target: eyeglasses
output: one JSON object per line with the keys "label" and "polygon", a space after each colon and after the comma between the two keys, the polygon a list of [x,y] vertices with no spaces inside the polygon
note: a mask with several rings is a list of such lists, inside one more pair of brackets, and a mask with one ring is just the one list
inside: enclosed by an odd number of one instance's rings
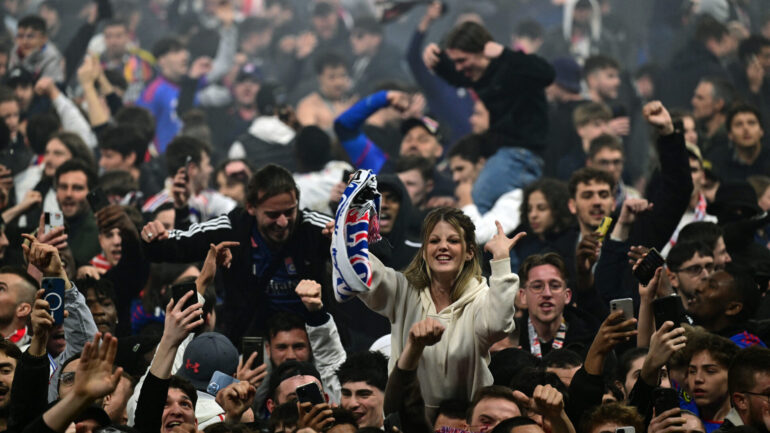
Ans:
{"label": "eyeglasses", "polygon": [[[565,288],[564,283],[559,281],[550,281],[547,285],[552,293],[558,293],[562,292]],[[528,284],[526,288],[534,293],[540,293],[544,291],[546,284],[538,281]]]}
{"label": "eyeglasses", "polygon": [[60,378],[60,382],[61,384],[66,386],[70,386],[74,383],[75,377],[75,372],[66,372],[61,374]]}
{"label": "eyeglasses", "polygon": [[694,265],[683,268],[681,268],[676,272],[682,272],[687,273],[691,276],[697,276],[701,274],[705,268],[707,274],[712,273],[715,269],[715,265],[712,263],[708,263],[704,265],[697,264],[699,265]]}
{"label": "eyeglasses", "polygon": [[742,393],[756,396],[760,397],[764,397],[764,400],[769,403],[770,403],[770,392],[766,393],[757,393],[746,391],[739,391]]}

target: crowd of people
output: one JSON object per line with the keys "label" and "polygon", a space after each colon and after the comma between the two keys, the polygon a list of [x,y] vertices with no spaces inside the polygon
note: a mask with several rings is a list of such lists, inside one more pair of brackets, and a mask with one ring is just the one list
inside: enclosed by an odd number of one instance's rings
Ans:
{"label": "crowd of people", "polygon": [[291,433],[487,433],[769,433],[770,423],[770,144],[763,130],[770,120],[770,4],[759,0],[525,0],[378,1],[370,0],[3,0],[0,11],[0,432]]}

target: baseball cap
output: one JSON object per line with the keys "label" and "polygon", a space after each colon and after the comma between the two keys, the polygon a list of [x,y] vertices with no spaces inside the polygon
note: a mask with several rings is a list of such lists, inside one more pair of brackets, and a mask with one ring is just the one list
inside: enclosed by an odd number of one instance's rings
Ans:
{"label": "baseball cap", "polygon": [[14,67],[8,74],[6,78],[6,84],[11,88],[15,87],[19,85],[31,85],[35,83],[35,78],[33,73],[21,67]]}
{"label": "baseball cap", "polygon": [[252,63],[246,63],[240,68],[238,73],[236,77],[236,82],[240,82],[250,80],[256,82],[261,82],[263,75],[262,71],[260,67]]}
{"label": "baseball cap", "polygon": [[402,135],[406,135],[410,130],[416,126],[421,126],[431,134],[440,140],[439,123],[434,119],[427,116],[423,116],[419,118],[414,118],[416,117],[406,119],[402,122],[400,130]]}
{"label": "baseball cap", "polygon": [[225,374],[234,376],[237,370],[238,362],[238,351],[228,338],[217,332],[208,332],[199,335],[189,343],[184,353],[182,367],[176,372],[179,376],[190,381],[196,389],[205,392],[215,371],[219,371]]}

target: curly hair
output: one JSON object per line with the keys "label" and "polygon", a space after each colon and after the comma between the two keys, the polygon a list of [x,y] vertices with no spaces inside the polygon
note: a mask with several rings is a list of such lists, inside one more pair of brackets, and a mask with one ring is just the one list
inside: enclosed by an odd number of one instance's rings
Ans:
{"label": "curly hair", "polygon": [[632,426],[636,431],[640,432],[645,430],[644,419],[634,407],[625,405],[618,403],[610,403],[600,405],[595,408],[584,418],[579,433],[590,433],[597,427],[606,423],[613,423],[625,426]]}

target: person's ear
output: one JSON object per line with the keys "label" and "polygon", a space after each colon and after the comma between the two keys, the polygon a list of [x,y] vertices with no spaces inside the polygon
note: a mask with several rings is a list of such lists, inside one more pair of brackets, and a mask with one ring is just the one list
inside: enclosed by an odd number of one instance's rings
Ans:
{"label": "person's ear", "polygon": [[272,413],[276,405],[275,404],[271,398],[268,398],[265,404],[266,407],[269,413]]}
{"label": "person's ear", "polygon": [[572,296],[572,292],[571,289],[567,288],[565,290],[565,304],[569,304],[571,301]]}
{"label": "person's ear", "polygon": [[138,156],[136,152],[130,152],[129,155],[124,158],[124,161],[131,165],[132,166],[134,166]]}
{"label": "person's ear", "polygon": [[520,300],[522,307],[527,307],[527,302],[526,291],[520,288],[519,292]]}
{"label": "person's ear", "polygon": [[671,283],[673,287],[678,289],[680,285],[680,282],[677,274],[666,267],[667,268],[664,268]]}
{"label": "person's ear", "polygon": [[16,309],[16,313],[17,317],[27,317],[31,314],[32,308],[31,304],[24,302],[23,302],[18,305]]}
{"label": "person's ear", "polygon": [[470,261],[474,258],[475,254],[474,249],[470,247],[469,247],[466,252],[466,256],[465,260],[466,262]]}
{"label": "person's ear", "polygon": [[248,212],[251,216],[255,217],[257,216],[257,212],[256,207],[252,206],[251,204],[247,203],[246,206],[247,214]]}
{"label": "person's ear", "polygon": [[429,194],[433,190],[434,186],[434,181],[431,179],[426,181],[426,186],[425,188],[427,193]]}
{"label": "person's ear", "polygon": [[746,395],[740,392],[734,392],[731,396],[732,403],[737,410],[741,412],[745,412],[749,411],[749,404]]}
{"label": "person's ear", "polygon": [[572,198],[570,198],[568,202],[568,207],[571,214],[575,215],[577,214],[576,204],[574,199]]}
{"label": "person's ear", "polygon": [[728,316],[737,316],[743,309],[743,303],[735,301],[729,301],[725,310],[725,315]]}

